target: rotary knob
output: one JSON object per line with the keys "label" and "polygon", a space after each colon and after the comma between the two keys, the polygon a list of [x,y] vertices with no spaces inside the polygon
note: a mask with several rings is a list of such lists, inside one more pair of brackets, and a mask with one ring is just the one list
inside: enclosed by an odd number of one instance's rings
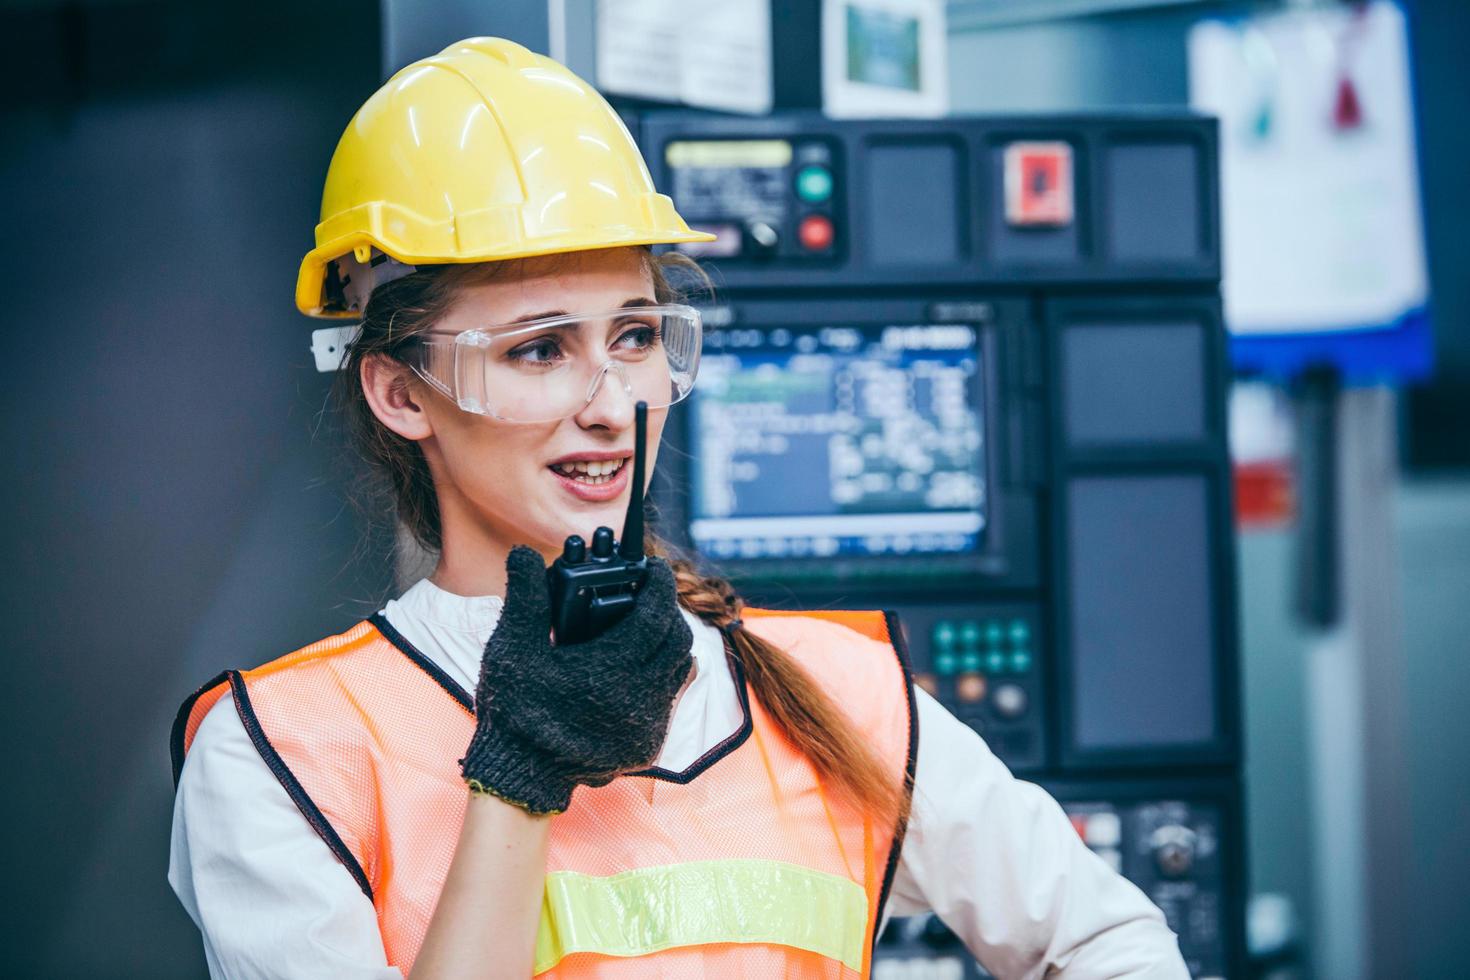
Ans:
{"label": "rotary knob", "polygon": [[754,220],[747,222],[744,231],[744,238],[747,251],[754,256],[763,257],[769,257],[775,254],[780,238],[779,234],[775,227],[764,221]]}
{"label": "rotary knob", "polygon": [[1156,828],[1149,840],[1155,863],[1160,873],[1168,878],[1183,878],[1192,871],[1196,854],[1196,833],[1189,828],[1175,823]]}

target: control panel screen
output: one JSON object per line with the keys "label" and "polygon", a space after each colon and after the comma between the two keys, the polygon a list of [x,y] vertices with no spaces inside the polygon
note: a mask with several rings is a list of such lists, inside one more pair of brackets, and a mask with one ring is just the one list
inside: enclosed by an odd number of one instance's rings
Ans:
{"label": "control panel screen", "polygon": [[979,329],[967,324],[870,326],[838,326],[708,330],[699,383],[692,401],[691,539],[702,552],[716,558],[771,559],[954,553],[979,550],[988,519]]}

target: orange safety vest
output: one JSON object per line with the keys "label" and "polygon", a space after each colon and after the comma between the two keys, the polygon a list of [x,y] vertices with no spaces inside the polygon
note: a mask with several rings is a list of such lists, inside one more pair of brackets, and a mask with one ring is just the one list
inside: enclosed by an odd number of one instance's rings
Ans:
{"label": "orange safety vest", "polygon": [[[534,973],[542,977],[868,977],[878,919],[898,860],[902,826],[876,826],[853,808],[828,796],[809,762],[795,750],[749,691],[737,658],[729,657],[745,717],[741,728],[679,774],[655,768],[618,778],[602,788],[577,787],[568,811],[553,818]],[[389,964],[410,972],[451,863],[467,798],[457,762],[470,740],[474,723],[472,697],[413,647],[380,615],[251,671],[225,671],[184,701],[174,726],[172,750],[176,784],[199,723],[227,689],[257,750],[309,822],[374,903]],[[789,653],[855,721],[884,761],[911,787],[918,738],[911,683],[896,618],[879,612],[780,613],[746,609],[745,627]]]}

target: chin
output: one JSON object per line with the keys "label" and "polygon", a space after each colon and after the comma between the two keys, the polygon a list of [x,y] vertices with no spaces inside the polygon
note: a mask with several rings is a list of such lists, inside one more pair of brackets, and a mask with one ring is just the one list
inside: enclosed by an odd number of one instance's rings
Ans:
{"label": "chin", "polygon": [[582,515],[573,525],[577,530],[566,532],[580,534],[590,545],[593,535],[598,527],[605,526],[612,529],[616,538],[621,538],[626,512],[619,508],[605,508]]}
{"label": "chin", "polygon": [[537,546],[542,553],[560,555],[567,537],[574,534],[581,536],[590,546],[596,527],[607,526],[613,529],[615,536],[620,536],[623,522],[623,511],[597,509],[597,511],[558,515],[536,529],[540,532],[535,536],[543,543]]}

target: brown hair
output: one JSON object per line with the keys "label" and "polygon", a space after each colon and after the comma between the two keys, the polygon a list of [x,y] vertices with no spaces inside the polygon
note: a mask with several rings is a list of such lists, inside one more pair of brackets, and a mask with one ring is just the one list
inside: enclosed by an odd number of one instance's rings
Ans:
{"label": "brown hair", "polygon": [[[794,746],[809,759],[821,779],[840,797],[880,820],[903,820],[909,795],[869,746],[852,722],[792,657],[738,624],[743,602],[724,578],[704,574],[649,530],[646,536],[647,552],[668,558],[674,571],[681,605],[708,623],[726,632],[755,695]],[[361,364],[372,355],[397,356],[415,335],[429,328],[450,309],[462,288],[516,273],[517,260],[503,262],[445,266],[419,271],[375,289],[365,310],[360,336],[350,346],[339,381],[339,397],[353,444],[369,465],[369,482],[358,495],[366,510],[384,513],[386,503],[418,544],[433,553],[443,546],[438,501],[427,462],[418,443],[399,436],[378,421],[362,392]],[[677,301],[693,290],[710,290],[710,280],[695,262],[675,252],[656,256],[642,249],[660,303]]]}

